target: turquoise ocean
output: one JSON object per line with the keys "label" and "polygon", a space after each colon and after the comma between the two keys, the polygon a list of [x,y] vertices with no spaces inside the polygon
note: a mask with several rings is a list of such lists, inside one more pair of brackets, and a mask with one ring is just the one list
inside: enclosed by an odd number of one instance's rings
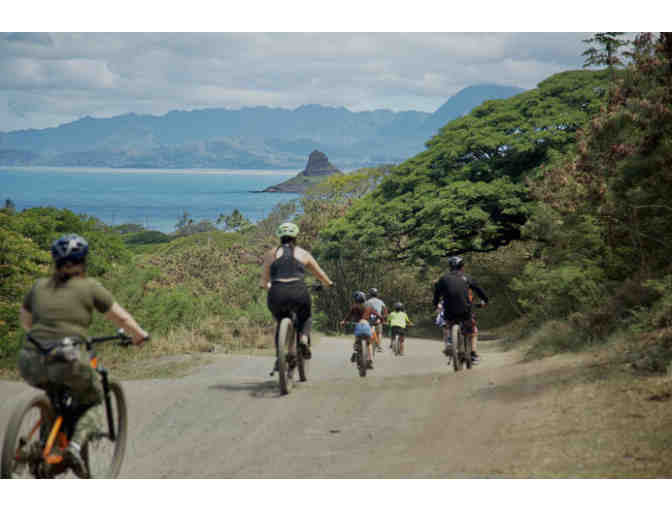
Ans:
{"label": "turquoise ocean", "polygon": [[282,193],[252,193],[279,183],[297,174],[300,170],[257,170],[211,169],[185,170],[163,169],[63,168],[31,167],[0,167],[0,207],[9,198],[19,211],[28,208],[46,206],[69,209],[76,213],[97,217],[108,225],[119,225],[125,223],[137,223],[147,228],[169,233],[174,231],[179,217],[186,211],[194,221],[207,220],[215,221],[220,214],[230,214],[235,208],[254,223],[269,214],[276,204],[298,198],[298,194]]}

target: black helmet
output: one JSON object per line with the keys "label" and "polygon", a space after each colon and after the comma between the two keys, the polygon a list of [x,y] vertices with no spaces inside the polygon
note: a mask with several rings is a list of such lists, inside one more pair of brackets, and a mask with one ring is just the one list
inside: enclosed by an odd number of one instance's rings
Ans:
{"label": "black helmet", "polygon": [[371,288],[369,291],[369,295],[372,297],[377,297],[378,293],[378,289],[376,288]]}
{"label": "black helmet", "polygon": [[462,257],[458,256],[453,256],[448,259],[448,261],[449,265],[452,270],[456,270],[462,268],[464,265],[464,261]]}
{"label": "black helmet", "polygon": [[403,310],[403,304],[401,302],[397,302],[393,305],[395,310],[399,311]]}
{"label": "black helmet", "polygon": [[80,263],[84,261],[88,253],[88,243],[84,238],[76,234],[67,234],[56,240],[52,243],[51,250],[52,257],[57,266],[67,262]]}
{"label": "black helmet", "polygon": [[355,291],[353,294],[353,300],[358,303],[364,303],[366,299],[366,295],[361,291]]}

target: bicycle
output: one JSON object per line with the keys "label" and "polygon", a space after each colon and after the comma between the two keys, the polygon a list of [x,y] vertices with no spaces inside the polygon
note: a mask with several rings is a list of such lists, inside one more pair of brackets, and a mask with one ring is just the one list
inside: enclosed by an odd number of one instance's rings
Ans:
{"label": "bicycle", "polygon": [[[276,361],[273,369],[270,374],[271,378],[277,371],[278,375],[280,390],[282,395],[286,395],[290,393],[294,385],[294,370],[298,369],[299,377],[301,383],[307,381],[309,368],[309,360],[304,357],[303,349],[299,348],[301,332],[298,329],[298,319],[296,314],[293,310],[288,317],[282,318],[278,324]],[[323,288],[320,284],[309,286],[312,291],[319,291]],[[308,345],[311,346],[311,339],[309,334],[308,339]],[[297,354],[290,354],[293,352]]]}
{"label": "bicycle", "polygon": [[[9,421],[4,438],[1,459],[1,478],[31,477],[36,478],[53,478],[66,472],[70,466],[65,462],[62,454],[68,446],[78,417],[84,413],[77,407],[66,386],[61,386],[31,399],[15,409]],[[124,455],[127,438],[127,411],[125,395],[120,384],[108,377],[108,372],[102,365],[93,348],[94,344],[121,339],[120,345],[127,346],[132,344],[131,339],[121,328],[116,335],[112,336],[74,340],[67,338],[53,344],[46,349],[34,342],[43,354],[47,354],[57,347],[74,347],[84,343],[89,354],[89,364],[101,376],[106,422],[98,424],[97,433],[88,435],[81,447],[81,455],[90,477],[115,478],[119,473]]]}
{"label": "bicycle", "polygon": [[397,356],[401,355],[401,340],[400,335],[398,332],[394,332],[392,338],[392,350],[395,356]]}
{"label": "bicycle", "polygon": [[[467,320],[471,322],[472,318],[456,322],[451,322],[447,325],[453,341],[452,354],[452,362],[455,372],[460,371],[465,364],[467,369],[471,369],[473,365],[471,354],[473,349],[472,339],[473,340],[472,333],[467,331]],[[483,303],[477,303],[472,306],[480,308],[484,306]]]}
{"label": "bicycle", "polygon": [[[369,337],[364,335],[355,335],[354,352],[353,357],[351,361],[355,362],[358,372],[361,377],[365,377],[367,370],[370,370],[367,357],[367,349],[370,343],[372,347],[372,361],[373,359],[373,352],[375,349],[373,336]],[[344,324],[356,326],[357,322],[348,322]]]}

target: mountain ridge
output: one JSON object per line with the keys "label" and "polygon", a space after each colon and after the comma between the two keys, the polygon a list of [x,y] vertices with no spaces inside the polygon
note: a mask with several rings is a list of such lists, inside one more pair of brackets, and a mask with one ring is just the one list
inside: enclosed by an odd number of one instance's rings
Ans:
{"label": "mountain ridge", "polygon": [[353,112],[346,108],[313,104],[302,105],[293,109],[263,106],[244,107],[240,109],[214,108],[187,110],[172,110],[163,115],[128,113],[108,118],[85,117],[56,127],[0,132],[0,165],[21,161],[26,165],[134,167],[153,168],[300,168],[305,163],[305,153],[315,150],[327,153],[336,166],[344,169],[400,162],[423,150],[425,142],[443,125],[486,100],[513,94],[523,90],[497,85],[476,85],[459,91],[433,113],[414,110],[395,111],[387,109]]}

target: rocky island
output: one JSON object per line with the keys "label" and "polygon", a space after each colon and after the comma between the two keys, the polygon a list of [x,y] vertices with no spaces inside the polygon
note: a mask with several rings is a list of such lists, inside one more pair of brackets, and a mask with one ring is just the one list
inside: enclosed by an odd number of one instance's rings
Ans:
{"label": "rocky island", "polygon": [[294,177],[277,185],[271,186],[263,190],[263,192],[276,192],[299,193],[304,193],[306,189],[335,174],[342,174],[343,172],[332,165],[325,154],[315,149],[309,156],[305,169]]}

